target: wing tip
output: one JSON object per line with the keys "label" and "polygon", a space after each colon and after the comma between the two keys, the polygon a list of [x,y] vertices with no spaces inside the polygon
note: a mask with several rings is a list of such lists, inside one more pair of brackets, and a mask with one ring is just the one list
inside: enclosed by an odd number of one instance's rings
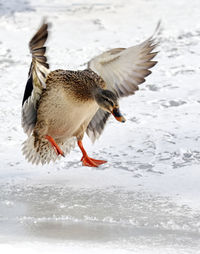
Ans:
{"label": "wing tip", "polygon": [[162,21],[160,18],[157,23],[156,27],[151,37],[149,37],[153,40],[155,40],[156,36],[157,38],[159,34],[160,35],[163,29],[162,26]]}
{"label": "wing tip", "polygon": [[49,30],[51,26],[51,23],[46,21],[46,18],[45,20],[44,18],[42,23],[37,30],[29,42],[29,48],[32,55],[33,50],[41,48],[46,42],[49,35]]}

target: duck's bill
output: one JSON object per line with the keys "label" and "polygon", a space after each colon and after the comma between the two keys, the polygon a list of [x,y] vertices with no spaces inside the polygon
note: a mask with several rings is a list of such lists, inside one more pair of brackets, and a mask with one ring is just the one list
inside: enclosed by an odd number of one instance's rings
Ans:
{"label": "duck's bill", "polygon": [[115,118],[116,120],[121,122],[125,122],[126,120],[121,113],[119,109],[120,108],[114,108],[112,112],[112,114]]}

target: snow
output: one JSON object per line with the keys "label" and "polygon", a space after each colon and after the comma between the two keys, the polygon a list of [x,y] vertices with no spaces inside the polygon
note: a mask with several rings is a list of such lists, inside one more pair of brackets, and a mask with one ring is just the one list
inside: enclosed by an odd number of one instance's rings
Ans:
{"label": "snow", "polygon": [[[50,1],[16,0],[9,1],[1,0],[0,5],[0,115],[0,225],[0,252],[5,253],[118,253],[122,254],[131,253],[138,254],[145,253],[200,253],[200,172],[199,168],[200,158],[199,141],[200,111],[199,84],[200,26],[197,22],[200,18],[200,0],[189,1],[183,0],[172,1],[146,0],[104,0],[98,1],[86,0],[54,0]],[[107,159],[108,163],[96,169],[83,167],[80,162],[81,154],[77,147],[67,157],[47,166],[34,166],[26,162],[21,152],[21,143],[27,138],[21,127],[21,102],[30,62],[28,42],[41,23],[44,16],[52,23],[47,55],[52,70],[57,68],[72,69],[83,69],[88,60],[105,50],[115,47],[125,47],[137,44],[152,34],[159,19],[162,19],[162,32],[159,36],[160,40],[158,63],[152,70],[153,72],[135,95],[121,100],[120,107],[127,120],[125,124],[118,123],[115,119],[111,119],[99,141],[93,146],[88,138],[84,137],[84,145],[90,156],[99,159]]]}

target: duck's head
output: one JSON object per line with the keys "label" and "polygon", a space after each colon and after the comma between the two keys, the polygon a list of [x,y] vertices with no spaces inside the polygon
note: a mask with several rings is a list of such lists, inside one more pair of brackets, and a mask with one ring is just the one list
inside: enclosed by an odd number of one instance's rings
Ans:
{"label": "duck's head", "polygon": [[101,89],[96,92],[94,96],[97,103],[103,110],[108,112],[112,114],[116,119],[117,120],[121,122],[125,122],[126,120],[121,113],[119,109],[118,99],[117,97],[112,91],[108,90]]}

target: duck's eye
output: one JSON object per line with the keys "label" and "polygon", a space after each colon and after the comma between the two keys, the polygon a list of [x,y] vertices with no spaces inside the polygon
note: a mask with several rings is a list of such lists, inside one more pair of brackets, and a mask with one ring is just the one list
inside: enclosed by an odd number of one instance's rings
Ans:
{"label": "duck's eye", "polygon": [[109,98],[104,98],[104,100],[108,102],[113,108],[114,104],[111,100],[107,99]]}

